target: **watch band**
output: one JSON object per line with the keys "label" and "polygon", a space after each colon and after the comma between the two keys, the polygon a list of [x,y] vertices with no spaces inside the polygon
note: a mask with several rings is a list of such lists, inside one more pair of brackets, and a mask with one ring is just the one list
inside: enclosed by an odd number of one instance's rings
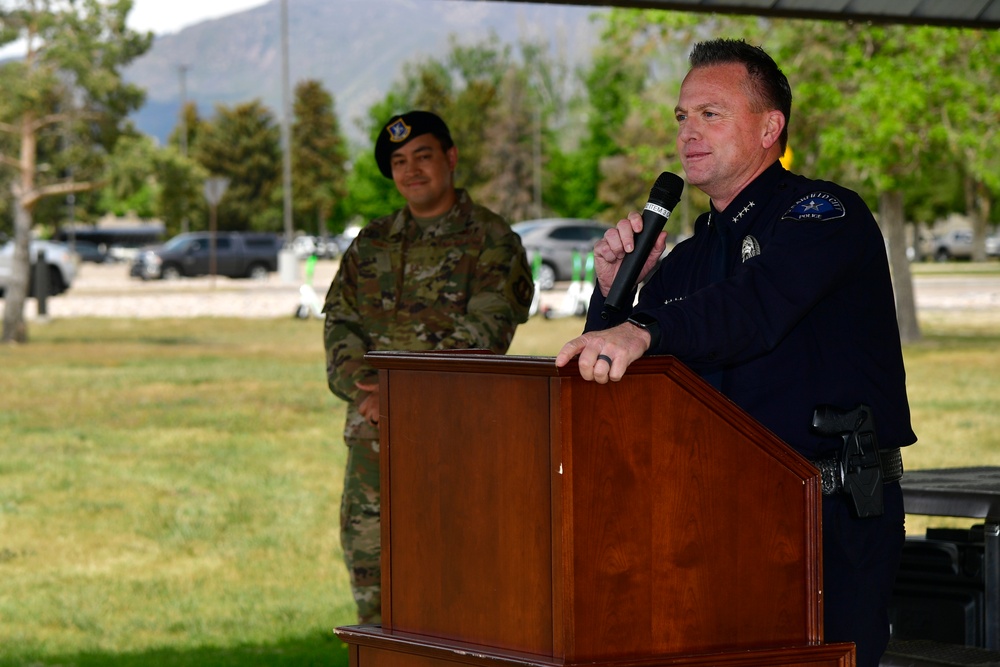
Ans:
{"label": "watch band", "polygon": [[627,321],[631,324],[647,331],[650,335],[651,339],[649,349],[652,350],[656,349],[660,343],[661,335],[659,324],[657,320],[647,313],[633,313]]}

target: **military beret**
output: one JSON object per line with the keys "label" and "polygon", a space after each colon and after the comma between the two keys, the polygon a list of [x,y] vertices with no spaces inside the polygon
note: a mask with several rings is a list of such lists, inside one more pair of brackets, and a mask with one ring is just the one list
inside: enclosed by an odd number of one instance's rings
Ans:
{"label": "military beret", "polygon": [[383,127],[378,136],[375,147],[375,159],[382,174],[387,178],[392,178],[391,155],[397,150],[416,137],[429,133],[434,135],[442,141],[442,146],[446,151],[453,144],[448,127],[440,117],[433,113],[425,111],[416,110],[399,115],[393,116]]}

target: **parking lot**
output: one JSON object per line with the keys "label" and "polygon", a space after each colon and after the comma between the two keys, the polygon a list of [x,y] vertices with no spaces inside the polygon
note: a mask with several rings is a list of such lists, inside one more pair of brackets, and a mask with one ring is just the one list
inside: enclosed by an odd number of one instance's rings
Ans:
{"label": "parking lot", "polygon": [[[304,264],[299,266],[299,282],[285,283],[276,272],[264,281],[218,277],[183,278],[170,281],[145,281],[128,277],[128,264],[100,264],[84,263],[71,288],[66,293],[47,299],[46,308],[48,318],[83,317],[133,317],[142,318],[165,317],[292,317],[301,303],[300,288],[305,280]],[[339,265],[337,260],[319,260],[316,265],[311,285],[321,301]],[[559,284],[556,290],[543,293],[542,305],[558,306],[565,294],[566,284]],[[25,314],[29,320],[38,319],[37,303],[33,298],[26,301]]]}
{"label": "parking lot", "polygon": [[[305,278],[304,264],[299,267],[300,281],[286,284],[276,273],[263,281],[217,277],[187,278],[170,281],[145,281],[128,277],[128,264],[84,264],[68,293],[47,299],[47,318],[91,316],[98,317],[292,317],[302,302],[299,289]],[[1000,325],[1000,274],[947,275],[917,275],[914,280],[918,310],[932,311],[967,310],[996,317]],[[316,265],[311,285],[318,299],[322,299],[338,267],[338,260],[320,260]],[[542,292],[541,306],[558,310],[563,303],[569,283],[560,282],[554,290]],[[24,312],[29,320],[38,319],[37,302],[29,298]]]}

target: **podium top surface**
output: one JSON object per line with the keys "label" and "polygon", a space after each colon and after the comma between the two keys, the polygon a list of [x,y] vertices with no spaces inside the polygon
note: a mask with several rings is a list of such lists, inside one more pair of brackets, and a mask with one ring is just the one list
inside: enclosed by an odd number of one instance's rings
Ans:
{"label": "podium top surface", "polygon": [[[507,355],[493,354],[489,350],[475,349],[460,350],[441,350],[414,352],[400,351],[373,351],[366,354],[364,358],[377,369],[399,370],[429,368],[442,372],[462,372],[497,373],[559,377],[580,377],[576,358],[563,367],[556,367],[554,357]],[[628,369],[628,375],[675,372],[679,370],[683,373],[695,375],[673,356],[664,355],[645,357],[634,362]]]}
{"label": "podium top surface", "polygon": [[904,498],[905,512],[913,514],[975,518],[987,518],[1000,521],[1000,467],[963,467],[906,471],[901,481]]}

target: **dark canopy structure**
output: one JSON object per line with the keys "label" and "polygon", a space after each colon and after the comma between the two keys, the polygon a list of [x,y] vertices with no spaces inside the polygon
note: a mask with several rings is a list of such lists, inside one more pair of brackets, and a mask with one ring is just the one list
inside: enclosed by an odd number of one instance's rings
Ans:
{"label": "dark canopy structure", "polygon": [[1000,29],[1000,0],[547,0],[556,4],[612,6],[710,13],[751,14],[761,16],[884,23],[916,24],[987,29]]}

